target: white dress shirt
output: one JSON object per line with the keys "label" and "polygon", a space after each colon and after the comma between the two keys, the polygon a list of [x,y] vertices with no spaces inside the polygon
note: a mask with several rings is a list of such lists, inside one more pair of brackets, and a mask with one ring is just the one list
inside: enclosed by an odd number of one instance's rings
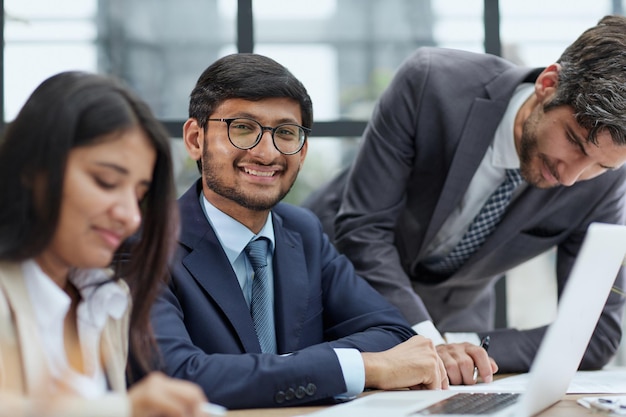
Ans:
{"label": "white dress shirt", "polygon": [[107,382],[102,366],[100,353],[100,337],[108,316],[118,319],[122,317],[128,306],[128,295],[112,280],[110,270],[101,269],[75,270],[71,272],[69,279],[82,296],[77,309],[77,328],[84,368],[84,373],[72,368],[68,359],[64,341],[64,321],[71,304],[71,299],[39,266],[33,259],[22,262],[22,268],[26,286],[35,314],[36,320],[50,373],[59,384],[51,390],[68,390],[86,398],[95,398],[107,393]]}

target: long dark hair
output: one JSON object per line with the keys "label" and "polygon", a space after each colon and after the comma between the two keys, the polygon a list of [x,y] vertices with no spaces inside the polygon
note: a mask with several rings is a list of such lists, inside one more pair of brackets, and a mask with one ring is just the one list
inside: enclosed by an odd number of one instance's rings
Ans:
{"label": "long dark hair", "polygon": [[[122,277],[122,268],[115,268],[115,279],[124,278],[130,286],[133,303],[131,315],[130,350],[141,354],[136,355],[141,366],[147,369],[153,360],[140,353],[153,352],[154,342],[150,326],[149,312],[161,284],[167,276],[167,263],[175,242],[179,225],[169,139],[167,133],[146,104],[117,80],[105,76],[81,72],[63,72],[47,79],[33,92],[13,122],[9,124],[0,142],[0,260],[21,261],[35,257],[47,247],[57,228],[62,197],[65,168],[69,152],[76,147],[92,145],[105,140],[107,134],[123,131],[138,126],[146,133],[157,154],[151,185],[141,205],[142,223],[139,232],[118,249],[126,254]],[[45,187],[39,188],[36,201],[33,186],[35,178],[45,177]]]}

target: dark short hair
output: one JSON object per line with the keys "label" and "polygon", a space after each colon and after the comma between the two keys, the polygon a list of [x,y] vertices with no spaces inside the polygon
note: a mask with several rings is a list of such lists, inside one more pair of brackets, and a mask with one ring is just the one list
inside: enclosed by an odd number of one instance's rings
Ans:
{"label": "dark short hair", "polygon": [[[269,98],[290,98],[295,100],[300,104],[302,123],[304,127],[311,128],[313,123],[313,111],[311,98],[303,84],[285,67],[269,57],[251,53],[237,53],[220,58],[207,68],[200,76],[190,96],[189,111],[189,117],[196,119],[200,127],[206,129],[207,120],[224,101],[237,98],[254,101]],[[198,167],[201,171],[199,160]]]}
{"label": "dark short hair", "polygon": [[597,25],[586,30],[565,50],[557,62],[561,65],[556,93],[552,100],[543,109],[547,111],[557,106],[568,105],[574,108],[578,123],[589,131],[588,141],[596,143],[597,134],[601,131],[608,131],[616,145],[626,145],[626,16],[604,16]]}
{"label": "dark short hair", "polygon": [[[114,133],[120,133],[139,126],[149,139],[157,155],[150,188],[141,205],[142,223],[139,234],[126,242],[119,250],[131,255],[124,269],[124,278],[128,281],[134,300],[131,316],[131,347],[137,348],[151,339],[149,328],[149,309],[156,296],[158,287],[167,275],[167,262],[175,243],[178,221],[169,136],[147,105],[117,80],[109,77],[83,72],[72,71],[57,74],[42,82],[28,99],[13,122],[9,124],[0,142],[0,250],[0,260],[21,261],[37,256],[48,246],[57,228],[63,194],[64,174],[69,153],[74,148],[93,145],[117,137]],[[33,185],[38,177],[45,177],[45,185],[35,199]],[[116,279],[120,278],[121,271],[117,270]]]}

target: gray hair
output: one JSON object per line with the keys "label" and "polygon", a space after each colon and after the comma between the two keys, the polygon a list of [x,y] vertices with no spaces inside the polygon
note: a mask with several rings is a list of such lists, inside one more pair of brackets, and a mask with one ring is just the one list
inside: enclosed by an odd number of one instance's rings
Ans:
{"label": "gray hair", "polygon": [[582,33],[579,38],[566,49],[557,62],[561,65],[556,93],[552,100],[543,109],[547,111],[558,106],[567,105],[574,108],[577,121],[581,126],[589,130],[588,142],[597,143],[597,134],[602,131],[608,131],[616,145],[626,145],[626,16],[605,16],[596,25]]}

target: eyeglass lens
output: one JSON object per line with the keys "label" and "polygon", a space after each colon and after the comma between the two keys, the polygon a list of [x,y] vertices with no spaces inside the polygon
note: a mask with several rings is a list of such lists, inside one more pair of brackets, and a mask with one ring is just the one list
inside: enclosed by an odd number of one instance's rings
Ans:
{"label": "eyeglass lens", "polygon": [[[257,122],[251,119],[235,119],[230,123],[229,130],[229,137],[234,145],[242,149],[248,149],[254,146],[263,132],[263,127]],[[299,151],[305,139],[305,132],[298,125],[292,124],[283,124],[274,128],[272,132],[274,143],[279,151],[286,154],[291,154]]]}

